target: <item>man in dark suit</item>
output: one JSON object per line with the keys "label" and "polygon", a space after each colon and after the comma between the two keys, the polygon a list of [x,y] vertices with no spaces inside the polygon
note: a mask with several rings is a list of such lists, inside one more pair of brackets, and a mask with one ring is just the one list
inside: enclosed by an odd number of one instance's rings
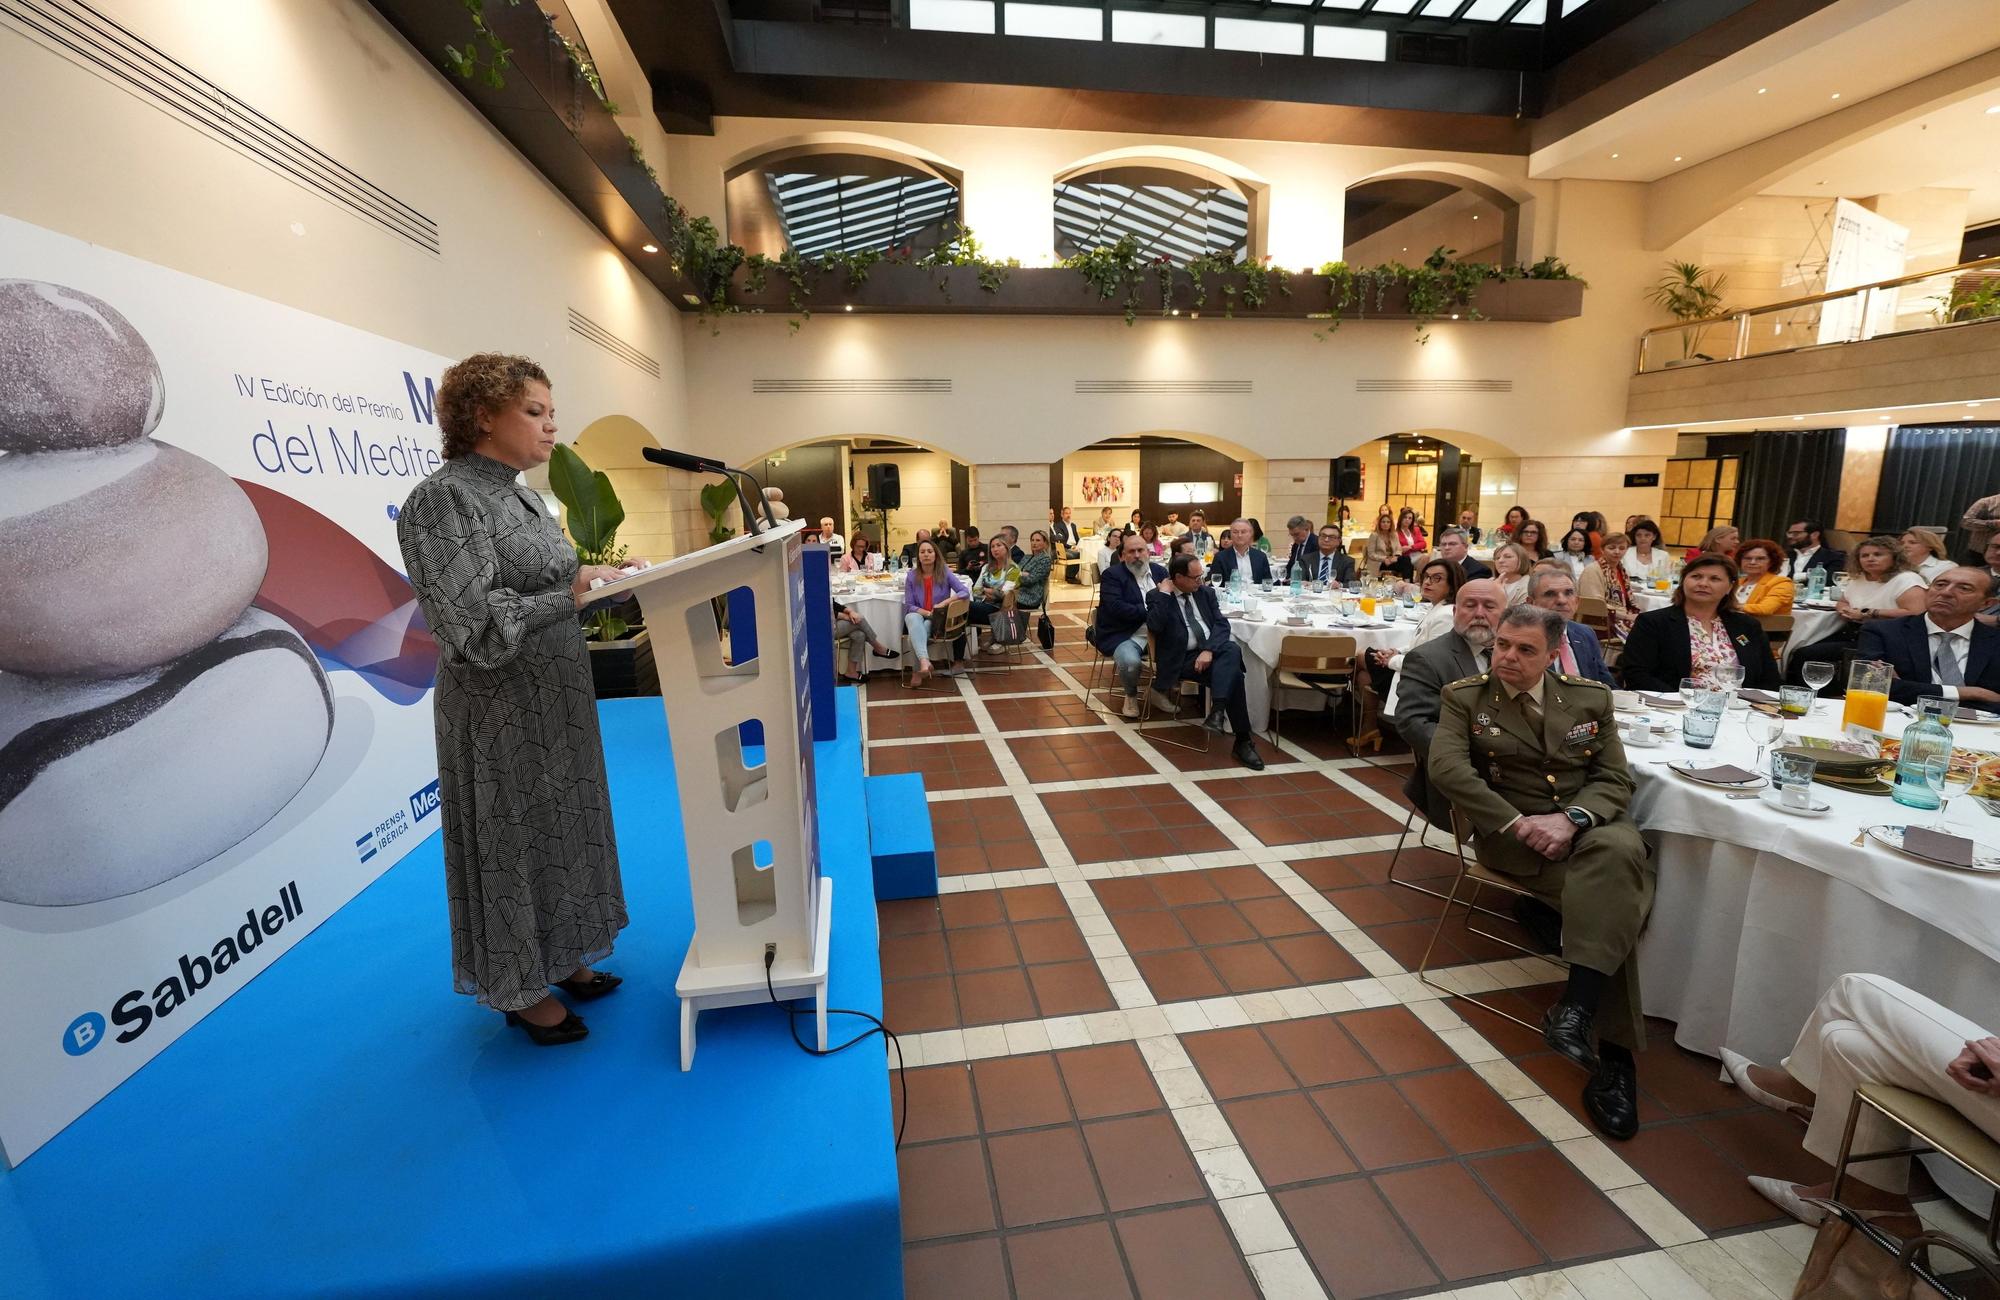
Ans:
{"label": "man in dark suit", "polygon": [[1405,794],[1434,821],[1444,822],[1448,811],[1441,806],[1433,809],[1424,772],[1428,751],[1440,717],[1442,687],[1449,683],[1485,672],[1496,625],[1507,606],[1506,593],[1499,583],[1481,579],[1461,586],[1453,612],[1453,631],[1413,648],[1405,655],[1396,686],[1397,703],[1394,715],[1386,718],[1413,751],[1417,761],[1405,784]]}
{"label": "man in dark suit", "polygon": [[1130,721],[1140,718],[1138,684],[1148,637],[1146,593],[1168,577],[1165,568],[1149,561],[1146,540],[1136,532],[1125,534],[1117,562],[1110,564],[1101,575],[1098,605],[1089,640],[1101,654],[1111,657],[1124,695],[1122,716]]}
{"label": "man in dark suit", "polygon": [[967,524],[961,531],[960,544],[957,555],[956,566],[961,574],[969,580],[977,575],[981,567],[989,557],[987,550],[982,544],[980,530],[974,525]]}
{"label": "man in dark suit", "polygon": [[1290,545],[1281,579],[1287,581],[1295,567],[1313,565],[1318,553],[1318,549],[1313,522],[1303,515],[1294,515],[1288,521],[1287,526],[1290,539]]}
{"label": "man in dark suit", "polygon": [[1204,584],[1205,574],[1199,557],[1183,551],[1170,561],[1167,581],[1147,593],[1147,626],[1153,645],[1157,668],[1152,703],[1168,713],[1178,713],[1178,685],[1185,679],[1208,685],[1212,706],[1204,725],[1220,734],[1226,725],[1235,737],[1233,755],[1245,766],[1258,771],[1265,766],[1255,746],[1247,706],[1242,654],[1239,644],[1234,641],[1215,592]]}
{"label": "man in dark suit", "polygon": [[1825,568],[1829,583],[1845,571],[1846,553],[1824,546],[1822,525],[1816,520],[1802,519],[1788,525],[1785,540],[1790,553],[1784,572],[1796,581],[1803,584],[1812,568]]}
{"label": "man in dark suit", "polygon": [[1930,695],[1990,705],[2000,701],[2000,629],[1975,620],[1974,615],[1991,601],[1994,593],[1991,576],[1984,568],[1958,567],[1937,574],[1928,589],[1926,614],[1868,622],[1860,632],[1859,657],[1888,662],[1896,672],[1890,687],[1892,698],[1905,705]]}
{"label": "man in dark suit", "polygon": [[1248,520],[1239,518],[1230,525],[1228,546],[1217,552],[1212,569],[1213,574],[1218,581],[1227,584],[1239,567],[1245,572],[1245,582],[1257,583],[1269,580],[1271,575],[1269,556],[1255,547],[1253,530]]}
{"label": "man in dark suit", "polygon": [[1469,555],[1467,535],[1461,529],[1447,528],[1438,535],[1435,545],[1437,555],[1458,565],[1464,580],[1470,581],[1492,577],[1488,565]]}
{"label": "man in dark suit", "polygon": [[941,556],[949,555],[955,553],[959,546],[959,538],[957,532],[950,527],[948,520],[940,520],[932,532],[932,539],[937,546]]}
{"label": "man in dark suit", "polygon": [[1528,602],[1561,615],[1568,631],[1564,643],[1557,647],[1556,670],[1567,676],[1585,678],[1615,689],[1616,685],[1603,657],[1601,644],[1594,630],[1574,621],[1578,600],[1574,579],[1565,568],[1558,566],[1538,566],[1529,578]]}
{"label": "man in dark suit", "polygon": [[1064,571],[1064,580],[1072,584],[1079,583],[1080,563],[1077,559],[1081,534],[1077,524],[1073,521],[1071,508],[1066,506],[1061,509],[1059,519],[1052,516],[1050,527],[1050,539],[1056,544],[1067,561]]}
{"label": "man in dark suit", "polygon": [[925,541],[933,540],[930,530],[923,528],[918,528],[915,534],[914,540],[903,547],[901,553],[901,558],[904,565],[909,566],[914,566],[918,546]]}
{"label": "man in dark suit", "polygon": [[1337,525],[1329,523],[1322,526],[1318,531],[1313,551],[1304,558],[1304,580],[1340,585],[1356,580],[1356,569],[1352,558],[1343,550],[1341,534]]}

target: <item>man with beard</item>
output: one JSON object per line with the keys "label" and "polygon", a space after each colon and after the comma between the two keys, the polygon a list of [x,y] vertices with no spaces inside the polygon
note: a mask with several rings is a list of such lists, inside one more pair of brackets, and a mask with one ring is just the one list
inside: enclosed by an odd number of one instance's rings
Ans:
{"label": "man with beard", "polygon": [[1411,649],[1402,664],[1396,715],[1389,720],[1415,753],[1418,762],[1406,790],[1422,807],[1422,770],[1440,714],[1440,693],[1445,684],[1487,672],[1495,627],[1507,604],[1504,588],[1493,580],[1477,580],[1462,585],[1453,610],[1453,631]]}

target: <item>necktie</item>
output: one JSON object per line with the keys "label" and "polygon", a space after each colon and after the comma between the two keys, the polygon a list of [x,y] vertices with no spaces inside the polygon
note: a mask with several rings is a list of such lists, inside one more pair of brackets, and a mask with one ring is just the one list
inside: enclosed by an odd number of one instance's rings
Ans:
{"label": "necktie", "polygon": [[1180,596],[1181,607],[1190,635],[1190,646],[1197,649],[1205,647],[1207,636],[1207,628],[1194,607],[1191,595],[1184,593]]}
{"label": "necktie", "polygon": [[1532,694],[1523,690],[1517,698],[1528,721],[1533,728],[1539,731],[1542,724],[1542,710]]}
{"label": "necktie", "polygon": [[1570,676],[1579,676],[1578,669],[1572,645],[1566,633],[1561,642],[1559,658],[1562,672]]}
{"label": "necktie", "polygon": [[1934,677],[1937,684],[1955,686],[1963,684],[1964,678],[1952,643],[1954,638],[1951,632],[1940,632],[1936,634],[1937,645],[1933,660]]}
{"label": "necktie", "polygon": [[1322,583],[1331,579],[1331,556],[1322,556],[1320,562],[1319,579]]}

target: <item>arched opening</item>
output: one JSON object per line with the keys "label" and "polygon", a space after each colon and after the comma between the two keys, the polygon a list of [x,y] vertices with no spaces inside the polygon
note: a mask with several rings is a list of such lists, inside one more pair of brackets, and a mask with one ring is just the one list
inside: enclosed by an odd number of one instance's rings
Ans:
{"label": "arched opening", "polygon": [[[625,415],[608,415],[595,420],[583,429],[570,446],[591,468],[606,473],[627,514],[617,533],[617,543],[627,548],[631,556],[657,562],[705,544],[706,537],[677,532],[673,511],[666,505],[668,470],[643,459],[642,450],[661,446],[644,425]],[[554,506],[553,494],[549,492],[546,466],[529,472],[528,483]]]}
{"label": "arched opening", "polygon": [[1493,185],[1451,172],[1412,170],[1374,175],[1357,182],[1345,192],[1342,259],[1357,267],[1393,262],[1416,265],[1438,248],[1453,250],[1457,260],[1508,264],[1527,260],[1524,239],[1527,231],[1522,200]]}
{"label": "arched opening", "polygon": [[725,213],[730,238],[750,252],[775,257],[789,250],[802,256],[870,251],[921,254],[949,240],[962,220],[962,178],[958,172],[931,160],[867,142],[806,142],[768,151],[732,167],[725,174]]}
{"label": "arched opening", "polygon": [[[1336,459],[1335,506],[1345,512],[1349,537],[1358,537],[1373,527],[1378,511],[1387,509],[1393,517],[1406,507],[1414,509],[1428,530],[1459,521],[1465,512],[1472,511],[1472,523],[1484,530],[1497,526],[1518,489],[1519,459],[1500,444],[1454,430],[1419,429],[1377,437],[1349,449],[1344,455],[1360,461],[1356,483],[1342,484]],[[1342,494],[1342,487],[1353,487],[1352,493]]]}
{"label": "arched opening", "polygon": [[1164,258],[1179,266],[1199,257],[1220,257],[1235,263],[1257,256],[1254,236],[1260,220],[1258,188],[1217,169],[1178,159],[1133,157],[1093,161],[1058,177],[1054,187],[1054,248],[1059,258],[1111,246],[1128,235],[1137,241],[1146,260]]}
{"label": "arched opening", "polygon": [[1056,510],[1068,507],[1080,528],[1095,528],[1109,509],[1111,522],[1125,527],[1135,511],[1147,522],[1186,524],[1194,512],[1201,512],[1212,529],[1244,512],[1247,463],[1260,470],[1263,460],[1246,456],[1242,449],[1194,435],[1147,433],[1110,437],[1071,453],[1050,467],[1050,506]]}
{"label": "arched opening", "polygon": [[[830,518],[844,539],[862,532],[891,555],[914,542],[917,531],[944,521],[955,528],[971,518],[971,466],[939,450],[903,439],[856,436],[810,440],[768,453],[744,465],[768,487],[780,488],[792,516],[817,529],[823,519]],[[893,480],[896,505],[884,506],[881,497]]]}

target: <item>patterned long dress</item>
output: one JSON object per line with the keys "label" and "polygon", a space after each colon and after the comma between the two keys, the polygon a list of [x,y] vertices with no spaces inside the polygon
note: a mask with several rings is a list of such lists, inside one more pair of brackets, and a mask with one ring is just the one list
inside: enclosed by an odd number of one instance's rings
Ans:
{"label": "patterned long dress", "polygon": [[589,661],[570,590],[580,561],[553,518],[508,466],[474,453],[448,461],[414,489],[399,514],[398,536],[407,571],[440,650],[434,713],[455,988],[498,1010],[519,1010],[541,1000],[550,984],[604,957],[627,922]]}

